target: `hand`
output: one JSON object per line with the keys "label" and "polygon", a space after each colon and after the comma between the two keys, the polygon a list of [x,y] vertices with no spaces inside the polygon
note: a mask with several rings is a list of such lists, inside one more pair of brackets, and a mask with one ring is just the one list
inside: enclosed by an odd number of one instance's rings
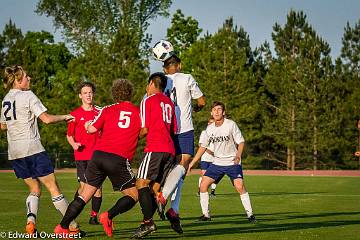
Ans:
{"label": "hand", "polygon": [[193,165],[194,164],[190,163],[188,168],[187,173],[190,173],[193,166]]}
{"label": "hand", "polygon": [[86,131],[87,131],[88,127],[90,126],[88,125],[91,125],[93,121],[92,120],[88,120],[90,121],[85,122],[84,126]]}
{"label": "hand", "polygon": [[239,165],[241,161],[241,157],[236,156],[234,159],[234,165]]}
{"label": "hand", "polygon": [[74,150],[78,150],[81,146],[81,143],[79,143],[75,142],[72,146]]}
{"label": "hand", "polygon": [[69,114],[65,115],[64,116],[64,120],[67,122],[75,120],[75,117]]}

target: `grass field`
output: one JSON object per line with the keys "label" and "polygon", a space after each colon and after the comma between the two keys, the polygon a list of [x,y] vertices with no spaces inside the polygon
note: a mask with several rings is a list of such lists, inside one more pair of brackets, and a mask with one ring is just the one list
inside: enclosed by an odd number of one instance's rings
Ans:
{"label": "grass field", "polygon": [[[239,196],[232,187],[228,179],[224,179],[217,187],[217,198],[210,201],[213,221],[209,222],[197,222],[197,218],[201,215],[199,199],[196,195],[198,176],[192,175],[187,177],[183,190],[181,213],[184,235],[178,235],[170,229],[167,221],[160,221],[156,215],[155,218],[158,230],[147,238],[152,239],[229,239],[277,239],[322,239],[330,240],[349,239],[360,239],[360,177],[316,177],[286,176],[246,176],[246,183],[258,222],[254,225],[247,222]],[[25,206],[24,202],[27,195],[26,186],[11,173],[0,173],[0,232],[23,232],[25,224]],[[55,226],[60,221],[60,217],[54,208],[49,195],[45,189],[41,198],[37,230],[51,233]],[[135,208],[126,213],[115,218],[115,224],[114,239],[120,239],[129,238],[142,219],[139,204]],[[88,232],[86,239],[108,239],[103,232],[102,226],[91,226],[87,224],[90,209],[88,205],[78,219],[82,229]],[[68,199],[72,198],[75,189],[77,185],[73,172],[57,174],[60,185]],[[104,197],[101,211],[105,211],[119,198],[120,194],[112,192],[111,186],[107,180],[104,187]]]}

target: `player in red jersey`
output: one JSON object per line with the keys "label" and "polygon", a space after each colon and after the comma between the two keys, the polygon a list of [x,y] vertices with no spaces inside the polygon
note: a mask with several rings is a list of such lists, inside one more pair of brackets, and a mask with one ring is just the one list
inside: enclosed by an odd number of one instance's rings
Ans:
{"label": "player in red jersey", "polygon": [[[82,103],[82,105],[74,110],[70,114],[75,117],[74,121],[68,122],[67,140],[74,150],[74,154],[77,171],[77,178],[80,185],[73,198],[76,199],[78,195],[82,190],[86,181],[85,176],[85,171],[93,153],[95,144],[99,134],[89,134],[84,127],[85,123],[89,121],[93,121],[98,114],[99,114],[100,108],[93,105],[93,99],[96,89],[95,85],[90,82],[81,82],[78,87],[78,93]],[[92,198],[92,209],[90,215],[89,224],[95,225],[99,224],[97,217],[98,212],[99,212],[102,200],[101,188],[99,188]]]}
{"label": "player in red jersey", "polygon": [[[169,171],[174,167],[176,163],[174,158],[175,154],[175,149],[172,137],[176,132],[177,128],[174,106],[170,98],[163,93],[167,83],[167,77],[162,73],[154,73],[149,77],[149,81],[146,88],[147,96],[141,103],[141,114],[142,126],[141,137],[147,135],[142,161],[138,170],[136,184],[139,194],[139,200],[144,218],[142,223],[138,229],[133,234],[132,238],[141,238],[156,230],[156,226],[153,220],[153,215],[157,207],[155,199],[154,193],[159,192],[160,187],[164,183]],[[150,187],[152,187],[153,193]]]}
{"label": "player in red jersey", "polygon": [[139,108],[134,105],[130,102],[133,94],[133,86],[127,79],[122,79],[113,81],[112,90],[112,94],[113,98],[116,103],[103,108],[93,122],[86,122],[85,127],[89,133],[94,133],[101,130],[101,136],[96,142],[93,155],[89,163],[85,173],[86,182],[82,191],[76,199],[71,202],[60,224],[56,226],[54,233],[63,234],[68,232],[69,223],[79,215],[84,207],[104,181],[106,177],[110,178],[114,191],[120,191],[124,194],[110,210],[101,214],[99,219],[102,224],[107,235],[111,238],[113,228],[112,219],[117,215],[125,212],[131,209],[136,203],[138,199],[138,193],[135,184],[135,177],[131,169],[130,164],[135,152],[141,127],[140,114]]}

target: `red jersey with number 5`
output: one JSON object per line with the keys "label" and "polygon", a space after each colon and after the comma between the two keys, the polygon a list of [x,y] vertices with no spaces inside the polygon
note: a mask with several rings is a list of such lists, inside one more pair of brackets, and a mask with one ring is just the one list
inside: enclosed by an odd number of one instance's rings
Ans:
{"label": "red jersey with number 5", "polygon": [[101,131],[101,135],[97,141],[94,149],[119,155],[131,161],[134,155],[138,141],[139,133],[141,129],[141,125],[139,108],[132,103],[124,101],[104,107],[96,118],[92,124],[98,131]]}
{"label": "red jersey with number 5", "polygon": [[146,140],[146,145],[143,152],[166,152],[175,155],[175,151],[174,144],[172,139],[172,135],[176,133],[177,126],[174,108],[174,104],[172,103],[171,99],[162,93],[156,93],[142,100],[140,109],[141,111],[141,122],[142,126],[148,129]]}

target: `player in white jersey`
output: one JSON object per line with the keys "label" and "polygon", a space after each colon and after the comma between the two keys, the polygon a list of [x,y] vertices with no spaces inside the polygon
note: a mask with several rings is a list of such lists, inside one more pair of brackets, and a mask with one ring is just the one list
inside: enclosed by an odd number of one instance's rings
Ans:
{"label": "player in white jersey", "polygon": [[[186,74],[181,72],[181,60],[175,55],[173,55],[164,61],[163,69],[168,79],[167,86],[164,92],[171,98],[174,103],[178,127],[177,133],[174,138],[174,142],[176,153],[176,157],[179,164],[170,172],[162,191],[157,197],[158,209],[161,217],[163,214],[164,208],[166,204],[166,199],[173,193],[171,207],[166,213],[166,216],[170,222],[172,229],[181,234],[183,231],[180,223],[179,212],[180,197],[184,178],[188,168],[191,158],[194,154],[194,129],[192,119],[192,111],[198,112],[205,104],[205,98],[197,83],[191,74]],[[192,100],[196,100],[196,102],[192,107]]]}
{"label": "player in white jersey", "polygon": [[190,164],[189,169],[199,160],[206,150],[206,148],[210,147],[214,154],[214,161],[207,170],[202,180],[200,188],[200,202],[203,214],[199,220],[204,221],[212,220],[209,213],[209,199],[208,188],[213,182],[218,183],[225,174],[230,178],[235,188],[240,194],[240,198],[243,205],[249,221],[253,223],[257,222],[253,213],[252,208],[248,192],[246,190],[243,177],[241,162],[241,157],[243,150],[245,141],[240,130],[234,121],[225,118],[225,105],[220,102],[213,102],[212,107],[211,114],[215,121],[206,128],[207,141],[206,145],[201,146]]}
{"label": "player in white jersey", "polygon": [[[1,116],[0,121],[2,130],[7,130],[8,152],[8,158],[11,162],[17,178],[22,178],[29,188],[29,194],[26,200],[27,218],[26,232],[33,235],[36,231],[35,227],[39,202],[39,198],[41,194],[41,182],[47,188],[51,195],[53,203],[56,209],[64,215],[69,204],[58,187],[54,173],[54,169],[50,160],[44,148],[41,143],[37,122],[37,117],[47,124],[72,120],[74,116],[68,115],[49,115],[45,107],[37,97],[30,89],[30,78],[21,66],[17,65],[5,68],[4,83],[6,90],[9,90],[2,102]],[[79,231],[75,222],[73,222],[72,227],[74,231]]]}
{"label": "player in white jersey", "polygon": [[[200,188],[202,177],[205,173],[207,169],[211,164],[214,160],[213,152],[209,149],[207,148],[203,155],[201,157],[200,167],[201,169],[201,176],[199,177],[198,188],[199,186],[198,195],[200,195]],[[200,147],[205,145],[206,146],[207,139],[206,130],[203,130],[200,135],[199,140],[199,149],[197,150],[200,150]],[[214,197],[217,195],[215,194],[216,184],[214,183],[212,184],[211,185],[211,191],[210,196]],[[212,124],[214,121],[214,119],[212,117],[208,119],[208,125]]]}

